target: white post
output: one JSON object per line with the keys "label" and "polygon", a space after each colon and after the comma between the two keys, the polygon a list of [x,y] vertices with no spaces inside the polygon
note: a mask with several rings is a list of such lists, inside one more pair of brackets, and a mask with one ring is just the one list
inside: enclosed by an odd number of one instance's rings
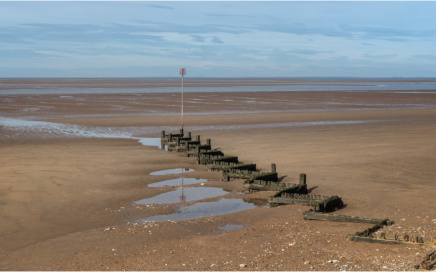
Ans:
{"label": "white post", "polygon": [[183,106],[184,102],[183,84],[183,82],[184,76],[182,72],[182,95],[181,104],[182,102],[181,107],[181,125],[183,130],[183,118],[184,110]]}
{"label": "white post", "polygon": [[184,76],[186,73],[186,68],[180,68],[180,75],[182,75],[182,91],[181,108],[181,126],[183,131],[183,122],[184,108],[183,110],[184,103],[184,99],[183,94],[184,96],[183,89],[183,84]]}

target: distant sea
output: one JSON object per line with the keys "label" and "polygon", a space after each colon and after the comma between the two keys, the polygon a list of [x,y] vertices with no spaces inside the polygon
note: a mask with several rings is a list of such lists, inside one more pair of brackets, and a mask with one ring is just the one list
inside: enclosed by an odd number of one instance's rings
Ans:
{"label": "distant sea", "polygon": [[[309,81],[291,83],[289,82],[272,82],[262,83],[258,86],[232,86],[232,82],[222,82],[209,87],[185,87],[183,92],[273,92],[277,91],[281,92],[298,91],[341,91],[364,92],[379,91],[392,93],[399,92],[404,93],[411,90],[415,93],[422,91],[426,93],[436,93],[436,79],[432,80],[414,81],[413,79],[401,81],[386,81],[370,79],[350,79],[347,80],[334,78],[336,79],[323,79],[319,81]],[[4,83],[3,90],[0,90],[0,94],[78,94],[85,93],[89,94],[110,93],[114,94],[119,93],[163,93],[180,92],[180,87],[160,87],[122,88],[95,88],[89,87],[71,88],[65,88],[60,85],[59,88],[17,89],[8,89]],[[206,79],[202,82],[207,83]],[[358,82],[352,81],[358,80]]]}

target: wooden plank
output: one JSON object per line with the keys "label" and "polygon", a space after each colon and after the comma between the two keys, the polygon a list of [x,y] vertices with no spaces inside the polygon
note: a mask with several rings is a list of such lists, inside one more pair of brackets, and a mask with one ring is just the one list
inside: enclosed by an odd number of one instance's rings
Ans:
{"label": "wooden plank", "polygon": [[389,238],[384,239],[369,237],[367,237],[352,235],[351,234],[346,237],[347,241],[360,242],[374,243],[389,244],[406,245],[421,246],[436,247],[436,243],[427,242],[423,243],[413,242],[403,240],[387,239]]}
{"label": "wooden plank", "polygon": [[378,219],[364,218],[352,216],[325,213],[310,211],[306,211],[302,213],[305,220],[317,220],[324,221],[345,222],[362,223],[375,224],[379,223],[383,220],[382,219]]}
{"label": "wooden plank", "polygon": [[308,199],[302,199],[283,197],[273,197],[275,198],[270,198],[269,201],[270,203],[279,204],[298,204],[311,206],[315,204],[317,201],[318,200]]}

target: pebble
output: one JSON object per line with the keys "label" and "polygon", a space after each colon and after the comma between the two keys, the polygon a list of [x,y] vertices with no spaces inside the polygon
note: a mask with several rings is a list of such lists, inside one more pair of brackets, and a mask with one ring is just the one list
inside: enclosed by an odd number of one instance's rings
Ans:
{"label": "pebble", "polygon": [[239,264],[240,268],[244,268],[248,266],[245,264],[240,264],[240,266]]}
{"label": "pebble", "polygon": [[311,263],[310,261],[306,261],[305,260],[304,265],[307,265]]}

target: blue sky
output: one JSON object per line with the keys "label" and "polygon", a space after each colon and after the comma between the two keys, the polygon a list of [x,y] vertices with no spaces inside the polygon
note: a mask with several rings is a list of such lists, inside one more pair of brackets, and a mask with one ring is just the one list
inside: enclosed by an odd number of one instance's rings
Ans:
{"label": "blue sky", "polygon": [[187,2],[183,1],[85,2],[0,2],[0,77],[177,77],[179,68],[187,67],[187,77],[326,77],[334,76],[357,77],[436,77],[436,2],[328,2],[304,2],[286,1],[272,2],[250,1]]}

